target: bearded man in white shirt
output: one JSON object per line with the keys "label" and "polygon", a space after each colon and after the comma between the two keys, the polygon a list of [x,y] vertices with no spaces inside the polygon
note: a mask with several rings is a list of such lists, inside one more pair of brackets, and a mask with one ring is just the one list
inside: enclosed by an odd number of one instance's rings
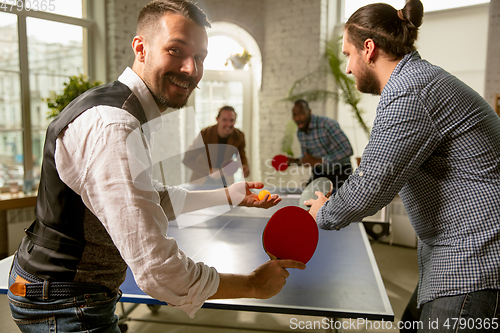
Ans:
{"label": "bearded man in white shirt", "polygon": [[277,196],[261,201],[248,189],[264,187],[262,183],[234,184],[226,190],[191,192],[181,188],[167,187],[152,180],[150,174],[144,173],[134,179],[132,165],[143,162],[127,148],[128,141],[136,132],[140,143],[147,147],[151,132],[155,131],[154,119],[160,119],[162,110],[183,107],[203,74],[203,62],[207,54],[208,39],[205,28],[210,26],[205,14],[196,5],[184,0],[157,0],[146,5],[139,14],[136,36],[132,43],[135,59],[132,69],[127,68],[117,81],[94,89],[77,98],[49,125],[44,150],[44,158],[36,210],[36,220],[30,227],[17,252],[9,278],[9,295],[13,317],[22,332],[57,330],[67,332],[85,331],[119,332],[114,308],[120,296],[119,287],[124,280],[127,266],[131,268],[138,286],[151,296],[183,310],[191,317],[210,298],[270,298],[281,290],[289,274],[287,268],[305,268],[304,264],[290,260],[274,260],[266,262],[248,275],[218,273],[214,268],[192,260],[179,249],[175,240],[165,236],[163,227],[168,225],[165,208],[171,205],[185,212],[228,203],[228,196],[238,196],[238,188],[243,188],[240,205],[267,209],[281,201]]}

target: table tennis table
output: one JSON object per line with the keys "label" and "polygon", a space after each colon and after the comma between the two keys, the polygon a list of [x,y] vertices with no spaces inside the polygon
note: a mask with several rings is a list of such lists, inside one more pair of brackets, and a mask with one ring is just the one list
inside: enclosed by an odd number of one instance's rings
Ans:
{"label": "table tennis table", "polygon": [[[261,312],[334,318],[361,318],[369,320],[394,321],[394,315],[366,233],[362,223],[354,223],[338,231],[321,230],[317,249],[305,270],[289,269],[290,275],[281,292],[272,298],[263,300],[256,299],[209,300],[205,302],[203,308]],[[269,218],[276,210],[289,205],[296,205],[300,196],[296,195],[282,195],[283,200],[278,205],[267,210],[243,207],[236,207],[224,214],[187,228],[179,229],[174,222],[169,226],[168,235],[176,239],[180,248],[195,261],[201,261],[224,273],[249,273],[269,259],[262,246],[262,232]],[[138,288],[129,270],[126,280],[121,287],[123,294],[121,302],[153,305],[167,305],[148,296]],[[0,261],[0,293],[7,293],[8,273],[12,257]],[[192,218],[207,219],[203,215],[192,213]],[[122,319],[129,319],[130,310],[125,313]]]}

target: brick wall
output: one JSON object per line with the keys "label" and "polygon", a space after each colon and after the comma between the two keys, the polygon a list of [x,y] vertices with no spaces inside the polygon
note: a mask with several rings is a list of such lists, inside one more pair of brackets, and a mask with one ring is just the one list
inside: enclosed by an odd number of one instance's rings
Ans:
{"label": "brick wall", "polygon": [[[324,1],[312,0],[275,0],[265,2],[265,14],[263,19],[266,30],[263,58],[263,70],[262,89],[260,99],[260,158],[262,177],[271,181],[266,176],[273,172],[267,161],[277,154],[281,153],[281,143],[285,130],[285,125],[291,118],[292,102],[280,102],[287,94],[293,82],[307,74],[317,69],[322,59],[323,50],[324,18],[322,11],[324,7]],[[314,102],[310,107],[318,114],[325,114]],[[323,83],[318,82],[318,87]]]}
{"label": "brick wall", "polygon": [[[200,2],[200,6],[204,9],[211,21],[224,21],[236,24],[253,36],[260,48],[262,56],[262,84],[259,99],[257,131],[253,131],[254,137],[247,135],[247,140],[252,140],[253,145],[258,145],[258,156],[253,157],[260,159],[259,175],[253,174],[254,179],[264,180],[266,173],[272,172],[265,161],[281,152],[281,141],[283,137],[286,123],[291,119],[291,103],[278,102],[287,95],[293,81],[316,69],[321,62],[327,30],[326,0],[263,0],[257,1],[235,0],[206,0]],[[314,110],[319,114],[325,114],[323,109],[318,107]],[[326,82],[317,82],[319,87]]]}
{"label": "brick wall", "polygon": [[[132,40],[135,35],[136,20],[139,12],[143,6],[149,2],[149,0],[106,0],[107,22],[106,21],[107,36],[108,58],[107,62],[109,75],[108,81],[115,80],[126,66],[131,66],[134,60],[134,56],[131,47]],[[248,31],[255,39],[261,48],[264,43],[264,26],[262,22],[264,0],[254,0],[250,1],[244,0],[204,0],[198,1],[200,6],[207,14],[210,21],[224,21],[236,24]]]}
{"label": "brick wall", "polygon": [[265,27],[262,23],[262,18],[264,14],[265,5],[265,0],[202,0],[197,2],[205,12],[211,22],[223,21],[235,24],[242,28],[252,35],[261,49],[263,48],[265,36]]}
{"label": "brick wall", "polygon": [[489,21],[488,44],[486,68],[485,87],[485,98],[493,107],[495,94],[500,94],[500,16],[500,0],[493,0],[490,2],[489,15]]}
{"label": "brick wall", "polygon": [[107,48],[108,57],[107,61],[108,73],[107,81],[114,81],[122,72],[127,66],[132,67],[134,56],[131,46],[132,39],[135,35],[136,22],[139,11],[149,0],[106,0],[106,14]]}
{"label": "brick wall", "polygon": [[[253,174],[255,179],[262,179],[267,170],[266,160],[279,153],[286,123],[291,119],[292,104],[278,101],[286,96],[293,82],[316,69],[322,60],[324,49],[324,41],[327,35],[327,0],[200,0],[199,3],[212,22],[219,21],[231,22],[240,26],[253,36],[262,51],[262,85],[259,98],[258,133],[259,138],[250,137],[253,143],[259,145],[259,153],[261,176]],[[135,24],[138,12],[149,0],[107,0],[106,5],[107,15],[108,81],[116,79],[126,66],[131,66],[134,58],[130,45],[132,39],[135,34]],[[311,106],[315,114],[327,114],[323,103],[312,103]],[[326,81],[316,82],[317,88],[326,86]]]}

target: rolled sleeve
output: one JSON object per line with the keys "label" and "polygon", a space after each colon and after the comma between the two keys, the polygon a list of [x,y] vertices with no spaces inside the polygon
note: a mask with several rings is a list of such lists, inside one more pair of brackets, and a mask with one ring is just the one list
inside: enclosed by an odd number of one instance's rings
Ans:
{"label": "rolled sleeve", "polygon": [[[175,239],[168,236],[168,222],[157,188],[161,185],[152,183],[150,174],[147,170],[134,179],[132,170],[135,164],[141,167],[152,162],[142,160],[147,154],[136,157],[128,151],[127,139],[137,126],[136,119],[121,119],[128,116],[116,116],[113,121],[108,120],[113,112],[126,113],[118,109],[110,109],[106,110],[105,116],[98,117],[89,110],[77,118],[56,144],[56,163],[61,179],[81,196],[85,204],[102,223],[125,261],[132,271],[138,286],[151,297],[166,302],[171,306],[180,308],[192,317],[208,298],[216,292],[219,284],[219,276],[215,269],[200,262],[196,263],[180,250]],[[187,192],[184,188],[164,187],[163,193],[169,192],[172,204],[182,206]],[[86,138],[86,144],[74,138]],[[96,116],[98,120],[86,118]]]}
{"label": "rolled sleeve", "polygon": [[360,221],[365,217],[372,215],[382,208],[389,204],[421,165],[430,155],[439,142],[440,138],[423,106],[419,101],[415,93],[400,91],[381,99],[369,142],[363,154],[361,164],[331,200],[321,207],[317,215],[318,227],[325,229],[338,229],[348,226],[351,222]]}

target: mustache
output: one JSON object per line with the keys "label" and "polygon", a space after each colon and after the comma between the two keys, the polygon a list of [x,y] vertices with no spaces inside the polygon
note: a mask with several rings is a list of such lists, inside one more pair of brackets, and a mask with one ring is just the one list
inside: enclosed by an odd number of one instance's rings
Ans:
{"label": "mustache", "polygon": [[169,72],[171,73],[167,73],[166,77],[170,79],[171,78],[173,78],[179,81],[185,81],[189,82],[189,85],[197,88],[200,89],[197,84],[197,80],[194,77],[182,74]]}

